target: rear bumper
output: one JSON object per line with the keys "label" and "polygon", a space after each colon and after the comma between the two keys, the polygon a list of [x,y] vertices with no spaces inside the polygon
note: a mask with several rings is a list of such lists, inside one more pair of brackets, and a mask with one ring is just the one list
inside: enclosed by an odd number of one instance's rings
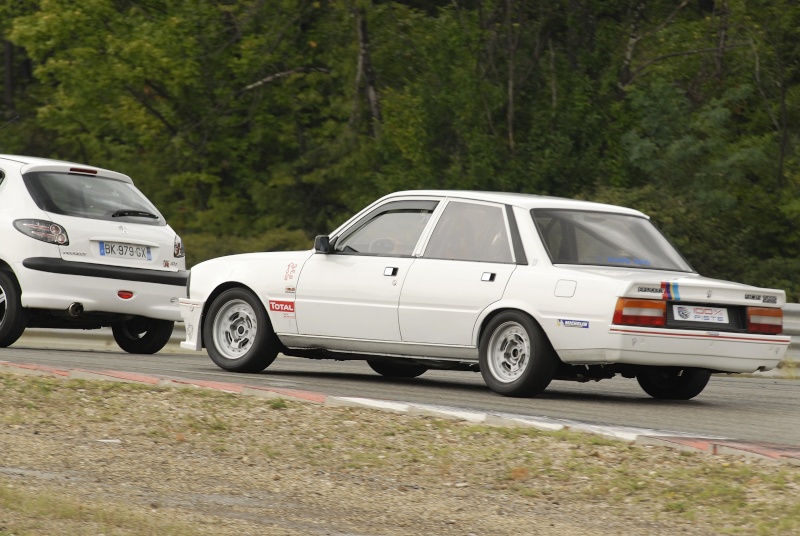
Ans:
{"label": "rear bumper", "polygon": [[181,270],[174,272],[112,266],[97,264],[65,261],[59,258],[39,257],[23,259],[22,264],[26,269],[50,273],[126,281],[185,287],[189,272],[185,270]]}
{"label": "rear bumper", "polygon": [[790,336],[715,332],[611,326],[608,333],[607,343],[604,348],[559,350],[558,353],[562,360],[571,364],[623,364],[653,366],[669,366],[705,368],[721,372],[744,373],[771,370],[781,362],[791,341]]}
{"label": "rear bumper", "polygon": [[[143,316],[158,319],[177,321],[181,319],[177,301],[185,292],[185,282],[188,272],[155,272],[150,270],[132,269],[69,262],[54,258],[33,258],[12,266],[22,289],[22,306],[28,308],[55,310],[65,310],[73,303],[82,303],[84,312],[96,312]],[[131,291],[134,295],[128,299],[119,298],[118,291]]]}

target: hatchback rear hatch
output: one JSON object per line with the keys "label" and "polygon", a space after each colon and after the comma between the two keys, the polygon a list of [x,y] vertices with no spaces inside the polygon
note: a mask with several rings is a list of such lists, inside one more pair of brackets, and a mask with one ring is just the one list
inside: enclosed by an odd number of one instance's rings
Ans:
{"label": "hatchback rear hatch", "polygon": [[128,176],[107,170],[66,165],[33,165],[23,170],[23,177],[27,188],[37,205],[48,214],[49,221],[57,225],[49,230],[59,247],[61,258],[65,261],[101,264],[111,266],[170,271],[181,270],[176,254],[181,247],[180,242],[159,211],[134,185]]}

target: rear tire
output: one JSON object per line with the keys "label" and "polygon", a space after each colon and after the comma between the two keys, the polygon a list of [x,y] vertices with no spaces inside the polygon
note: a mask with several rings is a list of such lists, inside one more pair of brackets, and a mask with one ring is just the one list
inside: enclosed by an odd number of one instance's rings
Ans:
{"label": "rear tire", "polygon": [[255,373],[263,371],[275,360],[281,348],[281,344],[274,332],[267,314],[260,300],[251,291],[241,288],[234,288],[225,291],[214,300],[205,315],[203,326],[203,337],[210,359],[222,369],[233,372]]}
{"label": "rear tire", "polygon": [[479,350],[480,370],[485,382],[491,390],[502,395],[514,397],[533,397],[543,392],[554,378],[559,361],[549,341],[540,326],[530,316],[514,311],[508,311],[499,314],[490,321],[483,332]]}
{"label": "rear tire", "polygon": [[27,309],[23,308],[21,304],[21,291],[17,282],[12,275],[4,271],[0,271],[0,347],[7,347],[17,341],[24,331],[27,325],[28,313]]}
{"label": "rear tire", "polygon": [[172,336],[174,325],[172,321],[137,316],[122,322],[111,325],[113,336],[120,348],[129,353],[136,354],[154,354],[161,350],[168,342]]}
{"label": "rear tire", "polygon": [[390,378],[414,378],[420,376],[428,370],[428,367],[415,363],[400,363],[390,362],[368,359],[367,363],[373,371],[383,376]]}
{"label": "rear tire", "polygon": [[680,400],[689,400],[700,394],[709,382],[711,371],[706,369],[671,367],[642,367],[637,373],[636,378],[642,389],[650,396],[657,399]]}

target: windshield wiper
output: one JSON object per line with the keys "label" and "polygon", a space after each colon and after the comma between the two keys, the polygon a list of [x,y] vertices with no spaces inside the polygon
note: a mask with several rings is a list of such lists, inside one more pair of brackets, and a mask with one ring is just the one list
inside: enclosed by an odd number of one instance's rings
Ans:
{"label": "windshield wiper", "polygon": [[141,217],[146,218],[159,219],[159,216],[150,212],[134,210],[119,210],[112,213],[111,217],[122,217],[126,216]]}

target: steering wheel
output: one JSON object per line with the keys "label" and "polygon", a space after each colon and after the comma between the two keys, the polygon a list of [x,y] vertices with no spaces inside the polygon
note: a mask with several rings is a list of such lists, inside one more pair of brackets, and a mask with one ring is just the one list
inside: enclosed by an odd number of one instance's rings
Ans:
{"label": "steering wheel", "polygon": [[395,239],[388,237],[381,237],[383,238],[378,238],[372,241],[369,246],[369,252],[372,253],[386,254],[394,252],[397,242]]}

